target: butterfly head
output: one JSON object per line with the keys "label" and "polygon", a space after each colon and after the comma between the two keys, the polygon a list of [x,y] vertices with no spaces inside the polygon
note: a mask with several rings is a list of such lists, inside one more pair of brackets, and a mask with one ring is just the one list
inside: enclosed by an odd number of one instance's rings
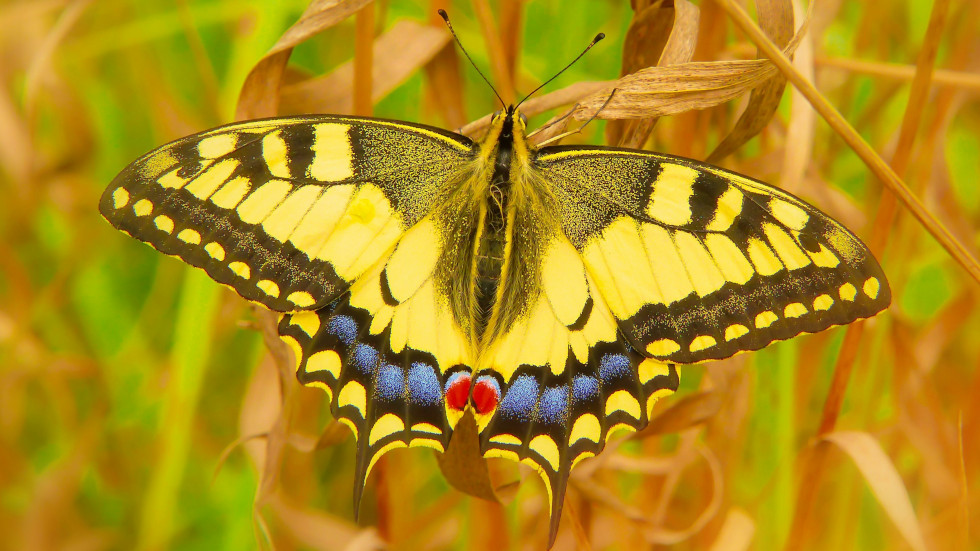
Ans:
{"label": "butterfly head", "polygon": [[499,137],[505,139],[512,139],[516,133],[522,134],[526,133],[526,127],[527,119],[525,115],[519,111],[518,107],[512,104],[505,109],[500,109],[492,114],[490,127],[491,129],[500,128]]}
{"label": "butterfly head", "polygon": [[520,111],[516,105],[511,105],[505,109],[498,110],[492,115],[489,129],[483,142],[491,147],[487,147],[488,154],[494,154],[502,147],[509,151],[513,151],[518,156],[526,155],[530,149],[527,138],[526,123],[527,119]]}

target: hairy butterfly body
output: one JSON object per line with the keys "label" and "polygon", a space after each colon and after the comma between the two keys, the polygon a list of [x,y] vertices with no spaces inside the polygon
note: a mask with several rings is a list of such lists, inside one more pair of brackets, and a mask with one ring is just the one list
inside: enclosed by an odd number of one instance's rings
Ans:
{"label": "hairy butterfly body", "polygon": [[677,390],[678,365],[723,358],[805,332],[814,332],[876,314],[890,303],[885,275],[865,246],[839,223],[795,197],[747,177],[690,160],[637,150],[587,146],[535,147],[527,140],[523,116],[514,106],[497,114],[481,142],[427,126],[375,119],[337,116],[291,117],[236,123],[184,138],[152,151],[126,168],[104,192],[99,210],[117,228],[199,268],[245,297],[282,314],[278,332],[295,354],[299,381],[326,390],[333,414],[352,429],[358,441],[356,502],[375,460],[394,447],[447,448],[454,427],[466,411],[475,415],[483,456],[508,458],[531,465],[541,474],[550,497],[554,539],[568,474],[577,461],[600,453],[612,429],[645,427],[656,399]]}

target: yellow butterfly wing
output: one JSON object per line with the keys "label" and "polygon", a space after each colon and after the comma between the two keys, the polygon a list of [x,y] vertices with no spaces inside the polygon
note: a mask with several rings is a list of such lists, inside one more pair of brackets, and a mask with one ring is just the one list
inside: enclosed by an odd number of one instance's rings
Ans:
{"label": "yellow butterfly wing", "polygon": [[[619,425],[636,431],[647,425],[655,400],[678,389],[678,364],[723,358],[805,332],[814,332],[876,314],[891,301],[886,278],[866,247],[840,224],[791,195],[745,177],[690,160],[632,150],[572,146],[546,148],[531,154],[524,173],[514,179],[514,194],[534,198],[515,204],[508,251],[515,260],[505,271],[499,300],[517,310],[478,363],[474,398],[484,455],[529,463],[542,475],[550,495],[552,539],[556,532],[567,476],[578,460],[600,453],[611,430]],[[495,408],[481,407],[480,383],[501,396]]]}
{"label": "yellow butterfly wing", "polygon": [[473,155],[473,144],[461,136],[427,127],[372,119],[320,116],[268,119],[231,124],[178,140],[144,155],[118,175],[103,194],[99,210],[112,225],[159,250],[206,270],[212,278],[231,287],[244,297],[278,311],[317,309],[331,301],[393,246],[406,229],[418,222],[446,197],[461,168]]}
{"label": "yellow butterfly wing", "polygon": [[282,313],[278,333],[294,352],[299,382],[327,390],[335,417],[351,427],[358,441],[355,504],[359,503],[364,481],[378,457],[395,447],[422,446],[444,451],[461,411],[445,406],[444,390],[454,377],[470,376],[470,345],[454,318],[446,282],[451,281],[461,245],[453,241],[454,230],[466,225],[452,196],[469,177],[475,147],[467,138],[429,127],[374,119],[319,116],[271,119],[232,124],[173,142],[145,155],[124,170],[104,192],[99,210],[113,225],[165,253],[178,256],[244,296]]}
{"label": "yellow butterfly wing", "polygon": [[689,363],[728,357],[741,351],[760,349],[769,343],[875,315],[890,304],[890,289],[880,266],[862,242],[839,223],[812,206],[783,191],[732,172],[691,160],[637,151],[582,147],[555,147],[542,150],[536,165],[543,178],[552,183],[564,231],[576,248],[631,345],[646,356],[670,362]]}

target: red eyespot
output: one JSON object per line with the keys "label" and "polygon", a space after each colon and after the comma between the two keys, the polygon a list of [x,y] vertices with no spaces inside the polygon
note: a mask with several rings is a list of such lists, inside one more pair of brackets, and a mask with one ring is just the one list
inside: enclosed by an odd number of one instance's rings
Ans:
{"label": "red eyespot", "polygon": [[490,378],[481,378],[476,383],[473,390],[473,403],[476,409],[477,413],[484,414],[491,412],[496,408],[499,401],[499,391],[495,381]]}
{"label": "red eyespot", "polygon": [[451,379],[446,389],[445,400],[448,407],[455,410],[462,411],[466,405],[469,395],[471,383],[471,377],[467,374],[461,374]]}

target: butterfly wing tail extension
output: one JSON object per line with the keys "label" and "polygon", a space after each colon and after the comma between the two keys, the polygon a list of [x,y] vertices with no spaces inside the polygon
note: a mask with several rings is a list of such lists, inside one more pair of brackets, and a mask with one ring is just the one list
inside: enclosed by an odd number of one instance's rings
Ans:
{"label": "butterfly wing tail extension", "polygon": [[486,377],[492,377],[503,389],[499,406],[477,422],[482,425],[481,445],[485,457],[501,457],[530,465],[539,473],[546,487],[550,508],[549,548],[557,534],[568,477],[572,469],[582,460],[600,454],[611,432],[621,428],[635,431],[646,427],[654,402],[678,388],[679,376],[675,366],[639,356],[623,339],[614,342],[599,342],[589,350],[588,360],[583,364],[569,348],[565,368],[558,375],[548,366],[521,366],[506,383],[499,374],[484,372],[477,377],[477,384]]}
{"label": "butterfly wing tail extension", "polygon": [[445,415],[443,402],[443,377],[432,354],[406,348],[397,354],[388,349],[389,328],[377,334],[370,333],[371,319],[367,311],[350,305],[350,294],[345,294],[328,307],[318,311],[286,314],[279,323],[280,336],[293,350],[297,359],[297,377],[302,384],[324,389],[330,397],[333,416],[352,430],[357,442],[354,500],[354,512],[358,512],[366,479],[379,458],[390,450],[402,447],[429,447],[443,452],[452,432]]}

